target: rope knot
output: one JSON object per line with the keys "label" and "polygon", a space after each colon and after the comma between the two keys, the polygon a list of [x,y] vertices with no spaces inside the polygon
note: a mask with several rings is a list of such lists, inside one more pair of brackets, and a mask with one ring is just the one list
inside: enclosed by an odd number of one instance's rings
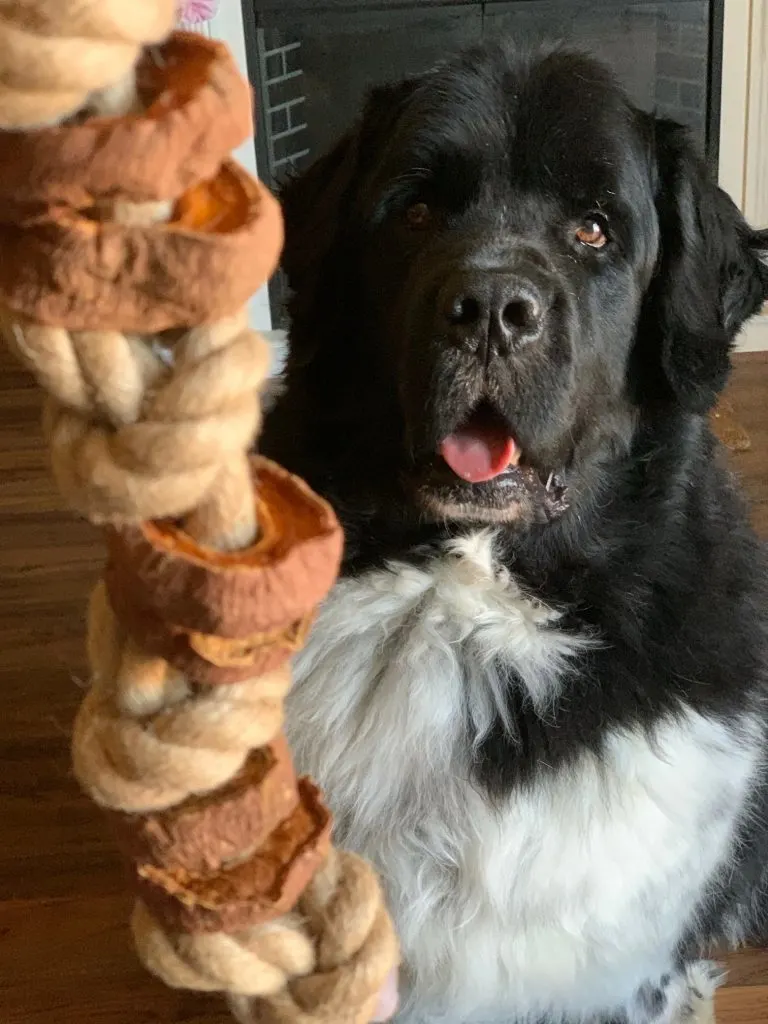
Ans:
{"label": "rope knot", "polygon": [[139,339],[116,332],[76,332],[17,322],[5,333],[51,395],[44,418],[57,484],[71,505],[96,523],[119,523],[179,516],[199,507],[199,515],[222,517],[225,509],[243,524],[230,541],[230,547],[249,542],[253,529],[250,474],[244,457],[260,424],[258,391],[268,372],[270,351],[261,337],[247,327],[244,313],[210,326],[192,329],[179,342],[170,367],[159,348],[152,349]]}
{"label": "rope knot", "polygon": [[176,12],[176,0],[58,0],[25,0],[21,3],[0,3],[0,125],[7,128],[25,127],[54,123],[94,104],[103,112],[107,112],[99,102],[99,94],[118,84],[117,94],[107,102],[125,109],[126,91],[131,92],[131,72],[145,44],[159,43],[173,28]]}
{"label": "rope knot", "polygon": [[[238,310],[274,270],[283,236],[279,205],[266,189],[223,156],[249,115],[248,90],[219,46],[176,34],[157,56],[156,73],[137,82],[135,63],[144,45],[162,40],[173,25],[177,0],[0,0],[0,129],[38,128],[10,139],[1,180],[6,258],[0,288],[0,329],[49,394],[44,421],[56,480],[68,503],[95,523],[110,524],[110,569],[91,600],[88,641],[93,683],[74,724],[73,761],[77,779],[116,824],[133,863],[139,897],[132,924],[145,966],[173,986],[227,993],[237,1014],[255,997],[263,1020],[275,1024],[368,1024],[398,951],[376,877],[362,860],[330,848],[330,815],[311,780],[297,779],[281,729],[290,675],[287,659],[338,570],[342,537],[331,508],[278,466],[269,471],[283,503],[272,501],[262,472],[255,501],[248,453],[261,424],[259,392],[269,369],[269,349]],[[200,126],[218,118],[227,124],[204,137]]]}

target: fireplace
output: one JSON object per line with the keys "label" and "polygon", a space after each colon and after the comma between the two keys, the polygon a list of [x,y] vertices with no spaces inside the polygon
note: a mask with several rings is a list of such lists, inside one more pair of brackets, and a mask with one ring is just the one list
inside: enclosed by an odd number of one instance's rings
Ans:
{"label": "fireplace", "polygon": [[[592,51],[611,65],[635,102],[686,124],[713,170],[719,162],[725,0],[496,0],[457,2],[419,0],[244,0],[249,72],[258,96],[257,161],[260,175],[272,186],[325,151],[356,116],[366,91],[373,85],[428,69],[450,50],[475,42],[510,35],[519,40],[562,39]],[[285,285],[278,274],[269,291],[273,327],[284,326]]]}

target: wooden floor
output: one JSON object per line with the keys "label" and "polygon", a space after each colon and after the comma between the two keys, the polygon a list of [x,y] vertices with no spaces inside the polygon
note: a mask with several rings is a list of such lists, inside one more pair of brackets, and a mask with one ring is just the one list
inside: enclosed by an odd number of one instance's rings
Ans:
{"label": "wooden floor", "polygon": [[[84,682],[83,621],[86,596],[99,571],[101,557],[98,536],[90,527],[63,514],[47,475],[38,428],[38,396],[24,373],[0,368],[0,737],[0,1024],[222,1024],[229,1019],[216,999],[173,993],[144,975],[132,956],[126,925],[129,902],[119,861],[96,809],[79,793],[69,770],[68,735]],[[752,449],[733,459],[754,502],[755,523],[768,538],[768,356],[741,357],[731,394],[737,413],[752,436]],[[750,952],[733,959],[729,987],[721,992],[718,1024],[763,1024],[768,1021],[768,953]]]}

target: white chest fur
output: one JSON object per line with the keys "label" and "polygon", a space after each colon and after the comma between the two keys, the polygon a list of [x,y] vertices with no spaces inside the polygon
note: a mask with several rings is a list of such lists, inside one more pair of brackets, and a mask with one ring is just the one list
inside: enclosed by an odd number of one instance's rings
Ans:
{"label": "white chest fur", "polygon": [[369,857],[381,870],[404,950],[410,984],[402,1021],[521,1021],[545,1012],[579,1021],[598,1011],[623,1006],[639,984],[666,971],[672,947],[713,869],[723,857],[757,757],[754,747],[738,743],[724,726],[691,713],[660,725],[654,737],[614,731],[601,761],[586,753],[567,772],[549,774],[494,808],[471,782],[470,755],[504,706],[494,662],[511,664],[538,713],[545,716],[567,662],[587,641],[557,630],[557,614],[526,597],[512,578],[493,569],[491,536],[482,533],[457,543],[425,567],[398,565],[338,584],[327,601],[305,651],[298,657],[288,716],[290,738],[299,768],[318,778],[337,817],[337,841]]}

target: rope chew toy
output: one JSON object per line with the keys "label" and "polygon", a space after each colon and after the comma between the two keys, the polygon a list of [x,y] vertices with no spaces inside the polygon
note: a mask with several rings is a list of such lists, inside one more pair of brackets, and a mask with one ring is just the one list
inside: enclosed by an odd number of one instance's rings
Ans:
{"label": "rope chew toy", "polygon": [[106,812],[133,867],[137,896],[131,929],[145,967],[173,987],[226,993],[236,1015],[273,1024],[367,1024],[399,954],[377,880],[367,863],[330,845],[331,817],[313,783],[296,777],[281,729],[291,654],[302,644],[316,607],[335,580],[341,555],[342,534],[330,507],[299,480],[264,458],[248,456],[261,423],[258,391],[269,369],[267,344],[246,325],[245,304],[275,269],[283,237],[279,206],[269,192],[228,158],[251,131],[250,92],[225,47],[195,35],[172,32],[176,0],[0,0],[0,332],[47,392],[44,421],[56,483],[70,506],[104,528],[109,563],[91,598],[87,635],[93,682],[75,721],[72,763],[81,786]]}

